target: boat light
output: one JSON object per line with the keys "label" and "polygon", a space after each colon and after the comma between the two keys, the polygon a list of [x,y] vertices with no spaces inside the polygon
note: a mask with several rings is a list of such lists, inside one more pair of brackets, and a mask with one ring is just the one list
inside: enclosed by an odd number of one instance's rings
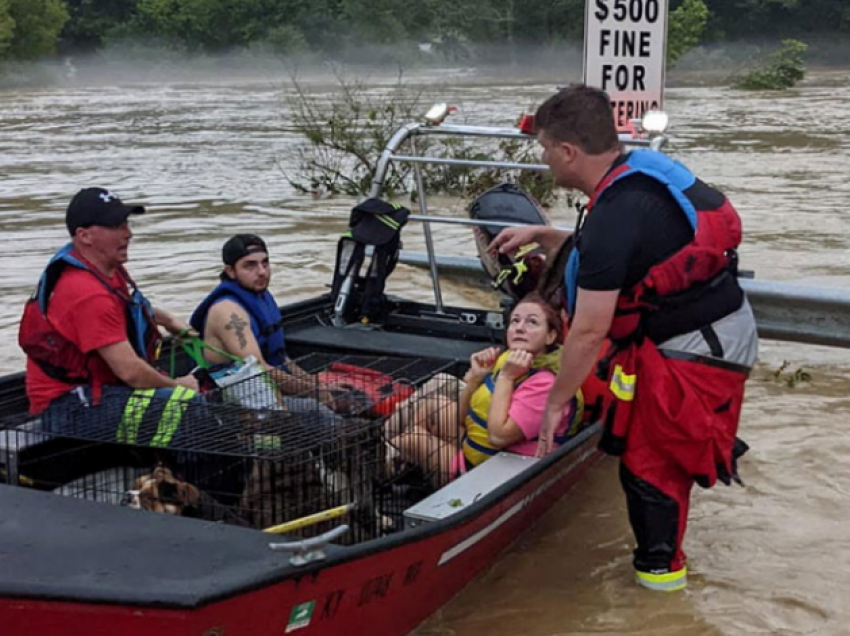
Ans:
{"label": "boat light", "polygon": [[643,117],[640,126],[643,132],[653,135],[659,135],[664,133],[668,126],[669,120],[668,116],[664,111],[658,110],[648,110]]}
{"label": "boat light", "polygon": [[445,103],[439,103],[432,106],[427,112],[424,117],[425,121],[430,125],[435,126],[441,124],[449,114],[456,111],[457,107],[448,105]]}

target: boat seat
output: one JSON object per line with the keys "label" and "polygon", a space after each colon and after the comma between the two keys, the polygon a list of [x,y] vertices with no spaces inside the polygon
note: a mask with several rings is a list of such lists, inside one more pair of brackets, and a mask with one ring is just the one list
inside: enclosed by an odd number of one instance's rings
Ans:
{"label": "boat seat", "polygon": [[537,458],[508,452],[501,452],[458,478],[404,512],[405,529],[414,528],[443,519],[464,509],[539,461]]}

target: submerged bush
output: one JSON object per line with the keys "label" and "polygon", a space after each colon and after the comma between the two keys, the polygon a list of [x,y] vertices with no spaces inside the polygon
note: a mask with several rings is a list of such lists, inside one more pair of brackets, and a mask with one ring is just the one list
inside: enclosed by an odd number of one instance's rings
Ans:
{"label": "submerged bush", "polygon": [[805,43],[792,39],[787,39],[782,41],[781,47],[771,55],[763,66],[735,79],[733,83],[734,87],[747,90],[783,90],[791,87],[804,78],[805,66],[802,57],[808,47]]}
{"label": "submerged bush", "polygon": [[[400,74],[396,83],[388,88],[372,88],[360,81],[350,81],[336,74],[338,88],[333,95],[308,93],[297,80],[293,79],[294,93],[287,99],[293,130],[305,139],[297,151],[295,174],[285,176],[291,185],[301,192],[320,196],[339,194],[362,196],[368,193],[382,152],[393,135],[405,124],[420,122],[432,103],[422,91],[406,84]],[[463,138],[447,136],[417,136],[414,141],[416,154],[477,161],[500,161],[516,163],[536,163],[538,153],[533,140],[493,140],[489,145],[468,146]],[[512,180],[505,170],[444,165],[420,164],[424,183],[428,193],[472,197],[501,182]],[[383,191],[388,197],[408,192],[415,199],[414,164],[403,162],[391,162],[384,179]],[[513,171],[515,182],[546,206],[553,198],[554,186],[549,172]],[[414,154],[409,146],[400,150],[400,154]]]}

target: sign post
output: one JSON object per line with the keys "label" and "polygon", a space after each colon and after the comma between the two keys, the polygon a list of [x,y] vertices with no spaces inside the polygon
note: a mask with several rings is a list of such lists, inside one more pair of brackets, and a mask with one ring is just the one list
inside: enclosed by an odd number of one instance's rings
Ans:
{"label": "sign post", "polygon": [[618,132],[632,132],[631,119],[640,119],[647,110],[663,108],[663,96],[665,79],[668,0],[586,0],[584,67],[584,83],[604,90],[610,96]]}

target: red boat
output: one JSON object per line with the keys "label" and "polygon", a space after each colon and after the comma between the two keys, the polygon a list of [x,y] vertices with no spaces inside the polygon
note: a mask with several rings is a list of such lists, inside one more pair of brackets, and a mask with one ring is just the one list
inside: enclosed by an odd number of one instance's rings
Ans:
{"label": "red boat", "polygon": [[[310,543],[327,544],[328,536],[304,540],[296,557],[269,549],[274,537],[254,529],[174,516],[155,514],[13,485],[0,485],[0,624],[4,635],[48,634],[209,636],[222,635],[278,636],[287,633],[404,635],[449,600],[578,482],[597,456],[597,425],[583,431],[555,453],[541,461],[503,453],[422,501],[430,516],[417,516],[415,504],[407,512],[404,529],[347,546],[311,547]],[[286,309],[288,344],[297,350],[393,350],[411,355],[425,347],[430,355],[454,360],[482,347],[481,333],[493,330],[472,324],[425,318],[431,306],[396,302],[385,331],[359,331],[318,324],[310,318],[333,310],[327,298]],[[27,444],[27,433],[11,428],[0,432],[0,455],[7,481],[17,468],[21,482],[39,482],[24,467],[69,460],[43,442]],[[7,423],[25,406],[21,376],[6,378],[0,387]],[[445,316],[477,316],[483,326],[486,312],[444,308]],[[406,325],[404,332],[392,331],[395,321]],[[418,330],[409,325],[417,319],[424,325]]]}
{"label": "red boat", "polygon": [[[267,523],[228,523],[226,518],[193,518],[141,511],[87,496],[67,496],[68,482],[80,484],[113,467],[128,445],[78,432],[64,440],[40,432],[38,422],[28,421],[22,374],[0,379],[0,476],[0,624],[3,636],[58,634],[144,636],[278,636],[288,633],[403,636],[454,596],[574,486],[597,459],[598,424],[590,424],[551,455],[541,460],[502,453],[441,489],[388,490],[408,493],[386,503],[373,473],[356,484],[352,477],[377,464],[373,459],[346,464],[348,486],[359,489],[361,513],[348,527],[331,523],[327,533],[284,542],[261,530]],[[365,278],[338,264],[333,294],[283,308],[288,352],[298,360],[322,359],[312,370],[328,369],[326,362],[369,361],[415,372],[417,385],[436,370],[460,375],[471,353],[502,340],[503,312],[443,306],[439,287],[434,252],[428,254],[435,285],[435,302],[429,305],[392,299],[382,304],[380,320],[359,320],[347,304],[363,297]],[[402,144],[416,135],[453,133],[478,138],[531,138],[515,130],[459,126],[441,128],[435,123],[406,126],[391,140],[381,159],[371,195],[379,196],[384,174],[392,161],[412,161],[418,179],[418,158],[397,154]],[[352,511],[352,500],[327,500],[332,512],[319,517],[341,521]],[[295,523],[285,517],[284,529],[309,527],[319,509],[301,509]],[[429,249],[431,245],[425,195],[420,186],[420,210]],[[300,466],[314,469],[326,456],[313,454]],[[217,457],[232,456],[232,448],[214,448]],[[240,462],[259,462],[257,453]],[[453,220],[483,226],[489,222]],[[481,166],[507,167],[486,161]]]}

